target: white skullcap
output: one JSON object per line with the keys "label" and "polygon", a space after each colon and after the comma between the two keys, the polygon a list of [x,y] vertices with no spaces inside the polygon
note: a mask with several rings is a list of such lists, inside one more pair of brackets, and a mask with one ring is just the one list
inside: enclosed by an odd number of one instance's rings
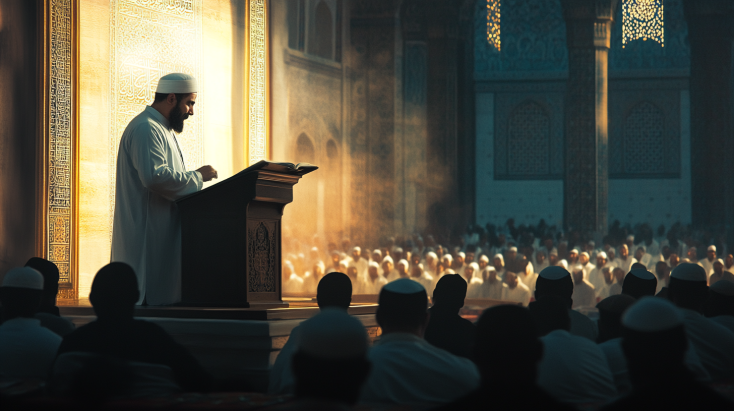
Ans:
{"label": "white skullcap", "polygon": [[600,257],[605,258],[603,259],[608,259],[606,252],[602,251],[601,250],[598,254],[597,252],[597,258]]}
{"label": "white skullcap", "polygon": [[517,247],[513,246],[509,248],[509,252],[516,252],[518,251]]}
{"label": "white skullcap", "polygon": [[391,262],[389,263],[394,264],[394,262],[391,256],[388,255],[383,258],[382,263],[383,265],[386,262]]}
{"label": "white skullcap", "polygon": [[578,264],[574,266],[573,269],[574,272],[581,271],[583,271],[583,266]]}
{"label": "white skullcap", "polygon": [[8,271],[5,275],[2,282],[2,287],[20,288],[38,290],[43,290],[44,280],[42,274],[38,271],[29,267],[17,267]]}
{"label": "white skullcap", "polygon": [[702,267],[697,264],[687,263],[681,263],[673,269],[670,277],[685,281],[706,282],[707,280],[707,276],[705,271]]}
{"label": "white skullcap", "polygon": [[630,307],[623,316],[622,323],[626,328],[636,331],[643,332],[655,332],[667,330],[677,327],[683,324],[683,319],[679,311],[674,304],[666,299],[646,296],[642,298],[635,304]]}
{"label": "white skullcap", "polygon": [[568,262],[564,259],[563,259],[558,262],[558,266],[560,266],[568,270]]}
{"label": "white skullcap", "polygon": [[635,238],[634,235],[628,235],[626,239],[628,241],[634,241]]}
{"label": "white skullcap", "polygon": [[161,93],[165,94],[174,93],[180,94],[187,93],[195,93],[199,91],[197,80],[191,75],[183,73],[170,73],[160,78],[157,86],[156,93]]}
{"label": "white skullcap", "polygon": [[479,261],[484,261],[489,262],[489,258],[485,255],[481,255],[483,256],[480,256]]}
{"label": "white skullcap", "polygon": [[568,271],[562,267],[558,266],[549,266],[544,269],[540,272],[539,277],[544,278],[550,280],[557,280],[561,279],[570,275]]}
{"label": "white skullcap", "polygon": [[717,262],[721,264],[722,266],[726,266],[725,265],[724,261],[720,258],[719,258],[715,260],[714,263],[718,263]]}
{"label": "white skullcap", "polygon": [[402,265],[406,267],[406,268],[409,267],[409,264],[407,260],[406,259],[402,259],[396,264],[398,265]]}
{"label": "white skullcap", "polygon": [[450,268],[444,271],[444,275],[452,274],[456,274],[454,270]]}
{"label": "white skullcap", "polygon": [[447,259],[451,262],[453,261],[453,257],[450,254],[446,254],[442,256],[442,260],[446,260]]}
{"label": "white skullcap", "polygon": [[317,252],[319,251],[318,247],[312,247],[311,250],[311,252]]}
{"label": "white skullcap", "polygon": [[497,254],[492,258],[495,259],[500,259],[503,263],[504,261],[503,254],[499,253]]}
{"label": "white skullcap", "polygon": [[426,255],[426,259],[431,258],[435,260],[439,259],[438,258],[436,254],[437,253],[432,252],[428,252]]}
{"label": "white skullcap", "polygon": [[721,280],[716,282],[710,286],[710,290],[719,294],[726,296],[734,296],[734,283],[726,280]]}
{"label": "white skullcap", "polygon": [[574,253],[578,254],[579,253],[579,249],[578,248],[574,248],[569,252]]}
{"label": "white skullcap", "polygon": [[322,309],[319,314],[303,322],[300,326],[300,342],[299,351],[314,357],[333,360],[365,357],[369,346],[368,338],[365,328],[361,322],[340,309]]}
{"label": "white skullcap", "polygon": [[477,263],[472,262],[466,267],[471,268],[472,268],[475,273],[479,272],[479,267]]}
{"label": "white skullcap", "polygon": [[708,251],[712,251],[716,252],[716,247],[714,245],[710,245],[707,250]]}
{"label": "white skullcap", "polygon": [[491,271],[495,271],[496,273],[496,269],[493,266],[489,265],[485,267],[482,271],[482,272],[487,271],[487,272]]}
{"label": "white skullcap", "polygon": [[590,256],[587,252],[583,251],[585,252],[580,253],[580,256],[587,256],[585,257],[590,258]]}
{"label": "white skullcap", "polygon": [[381,256],[382,254],[381,250],[376,248],[372,252],[372,254],[377,254]]}
{"label": "white skullcap", "polygon": [[421,284],[416,281],[407,278],[403,278],[392,281],[383,286],[383,290],[399,294],[411,294],[418,293],[422,291],[425,292],[425,288]]}
{"label": "white skullcap", "polygon": [[372,261],[369,263],[369,267],[375,267],[373,268],[379,269],[380,267],[378,263],[374,261]]}
{"label": "white skullcap", "polygon": [[356,252],[360,253],[361,251],[361,247],[357,246],[356,246],[352,248],[352,253],[356,251]]}
{"label": "white skullcap", "polygon": [[456,254],[463,259],[467,258],[466,257],[465,253],[464,252],[460,252]]}

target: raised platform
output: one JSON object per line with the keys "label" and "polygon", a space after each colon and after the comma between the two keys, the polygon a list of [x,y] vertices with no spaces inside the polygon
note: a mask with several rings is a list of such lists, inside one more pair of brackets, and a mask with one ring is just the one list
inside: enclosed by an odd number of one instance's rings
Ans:
{"label": "raised platform", "polygon": [[[303,321],[317,314],[319,310],[315,303],[308,301],[288,301],[291,308],[261,309],[168,307],[137,307],[136,317],[158,324],[189,350],[215,378],[224,384],[224,388],[242,391],[255,391],[264,392],[267,388],[270,368],[288,339],[292,330]],[[93,309],[87,300],[58,302],[61,315],[71,320],[79,327],[96,319]],[[348,311],[363,323],[371,339],[375,339],[381,334],[374,315],[377,304],[354,304]]]}

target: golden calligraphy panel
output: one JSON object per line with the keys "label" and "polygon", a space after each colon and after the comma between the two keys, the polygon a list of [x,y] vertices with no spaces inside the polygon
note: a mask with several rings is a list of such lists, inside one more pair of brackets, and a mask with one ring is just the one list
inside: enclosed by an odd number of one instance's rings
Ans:
{"label": "golden calligraphy panel", "polygon": [[248,133],[249,141],[248,159],[250,165],[267,158],[267,95],[268,91],[267,84],[267,24],[266,0],[250,0],[249,5],[249,109]]}

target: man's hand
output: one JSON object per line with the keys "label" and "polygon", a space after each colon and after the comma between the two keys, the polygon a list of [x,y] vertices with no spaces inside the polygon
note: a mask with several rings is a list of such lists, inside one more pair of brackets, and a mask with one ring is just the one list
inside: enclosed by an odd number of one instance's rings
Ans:
{"label": "man's hand", "polygon": [[207,182],[212,180],[218,178],[218,174],[216,170],[211,166],[209,165],[205,165],[207,166],[203,166],[196,170],[197,171],[201,174],[204,182]]}

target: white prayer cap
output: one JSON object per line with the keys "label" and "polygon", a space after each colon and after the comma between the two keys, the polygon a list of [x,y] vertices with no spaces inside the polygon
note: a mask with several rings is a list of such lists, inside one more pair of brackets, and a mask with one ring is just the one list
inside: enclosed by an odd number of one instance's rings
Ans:
{"label": "white prayer cap", "polygon": [[709,287],[711,291],[725,296],[734,296],[734,282],[729,281],[725,280],[719,280]]}
{"label": "white prayer cap", "polygon": [[191,75],[183,73],[170,73],[160,78],[157,86],[156,93],[161,93],[165,94],[174,93],[178,94],[191,93],[195,93],[199,91],[197,80]]}
{"label": "white prayer cap", "polygon": [[565,268],[558,266],[549,266],[544,269],[540,272],[539,277],[549,280],[558,280],[571,275]]}
{"label": "white prayer cap", "polygon": [[466,257],[465,253],[463,252],[459,252],[457,255],[461,257],[463,259],[467,258]]}
{"label": "white prayer cap", "polygon": [[716,252],[717,250],[715,246],[716,245],[710,245],[707,250],[707,251],[711,251]]}
{"label": "white prayer cap", "polygon": [[472,269],[475,272],[473,273],[478,273],[479,271],[479,267],[477,263],[471,262],[467,267]]}
{"label": "white prayer cap", "polygon": [[383,265],[386,262],[391,262],[389,263],[394,264],[394,262],[391,256],[388,255],[383,258],[382,263]]}
{"label": "white prayer cap", "polygon": [[587,252],[584,252],[580,253],[580,256],[587,256],[585,257],[590,258],[590,256]]}
{"label": "white prayer cap", "polygon": [[485,267],[482,271],[482,272],[487,271],[487,272],[491,271],[495,271],[496,273],[496,269],[493,266],[489,265]]}
{"label": "white prayer cap", "polygon": [[311,252],[317,252],[319,251],[318,247],[312,247],[311,250]]}
{"label": "white prayer cap", "polygon": [[579,254],[579,250],[578,248],[574,248],[569,252]]}
{"label": "white prayer cap", "polygon": [[426,253],[426,259],[433,258],[431,259],[437,260],[438,258],[436,254],[436,253],[431,251],[431,252]]}
{"label": "white prayer cap", "polygon": [[631,330],[642,332],[655,332],[668,330],[683,325],[683,319],[679,311],[675,305],[666,299],[647,296],[642,298],[635,304],[630,307],[623,316],[622,321],[623,326]]}
{"label": "white prayer cap", "polygon": [[601,252],[597,253],[597,258],[600,257],[605,258],[603,259],[608,259],[607,254],[603,251],[599,251]]}
{"label": "white prayer cap", "polygon": [[381,250],[378,248],[377,248],[372,251],[373,256],[375,254],[377,254],[381,256],[382,254]]}
{"label": "white prayer cap", "polygon": [[357,253],[361,253],[361,247],[357,246],[356,246],[352,248],[352,252],[353,254],[356,250]]}
{"label": "white prayer cap", "polygon": [[513,246],[511,247],[510,247],[508,251],[511,252],[516,252],[518,251],[517,247]]}
{"label": "white prayer cap", "polygon": [[483,256],[480,256],[479,261],[482,261],[489,262],[489,258],[485,255],[481,255]]}
{"label": "white prayer cap", "polygon": [[364,326],[360,321],[340,309],[328,308],[322,310],[319,314],[303,322],[299,328],[301,332],[299,351],[314,357],[333,360],[357,358],[366,356],[369,344],[367,334]]}
{"label": "white prayer cap", "polygon": [[504,261],[504,259],[502,254],[501,253],[497,253],[493,258],[494,259],[500,259],[503,263]]}
{"label": "white prayer cap", "polygon": [[44,280],[42,274],[38,271],[29,267],[17,267],[8,271],[5,275],[2,282],[2,287],[20,288],[38,290],[43,290]]}
{"label": "white prayer cap", "polygon": [[687,263],[681,263],[673,269],[670,277],[673,278],[686,281],[701,282],[707,282],[707,276],[705,270],[701,266],[697,264]]}
{"label": "white prayer cap", "polygon": [[451,262],[453,261],[453,257],[449,254],[444,254],[442,257],[442,261],[445,260],[449,260],[449,262]]}
{"label": "white prayer cap", "polygon": [[634,241],[635,238],[634,235],[628,235],[626,239],[628,241]]}
{"label": "white prayer cap", "polygon": [[398,266],[402,265],[407,268],[409,265],[408,261],[405,259],[401,259],[397,264]]}
{"label": "white prayer cap", "polygon": [[558,266],[560,266],[568,270],[568,262],[564,259],[563,259],[558,262]]}
{"label": "white prayer cap", "polygon": [[373,267],[374,268],[379,269],[379,267],[380,267],[378,263],[374,261],[372,261],[369,263],[369,267]]}
{"label": "white prayer cap", "polygon": [[444,271],[444,275],[452,274],[456,274],[454,270],[449,268]]}
{"label": "white prayer cap", "polygon": [[724,261],[720,258],[716,259],[714,262],[714,264],[717,263],[719,263],[723,266],[725,266],[725,265]]}
{"label": "white prayer cap", "polygon": [[574,266],[573,269],[574,272],[583,271],[583,266],[579,264],[578,264]]}
{"label": "white prayer cap", "polygon": [[343,259],[339,261],[339,266],[341,267],[348,268],[349,266],[349,261],[345,259]]}

